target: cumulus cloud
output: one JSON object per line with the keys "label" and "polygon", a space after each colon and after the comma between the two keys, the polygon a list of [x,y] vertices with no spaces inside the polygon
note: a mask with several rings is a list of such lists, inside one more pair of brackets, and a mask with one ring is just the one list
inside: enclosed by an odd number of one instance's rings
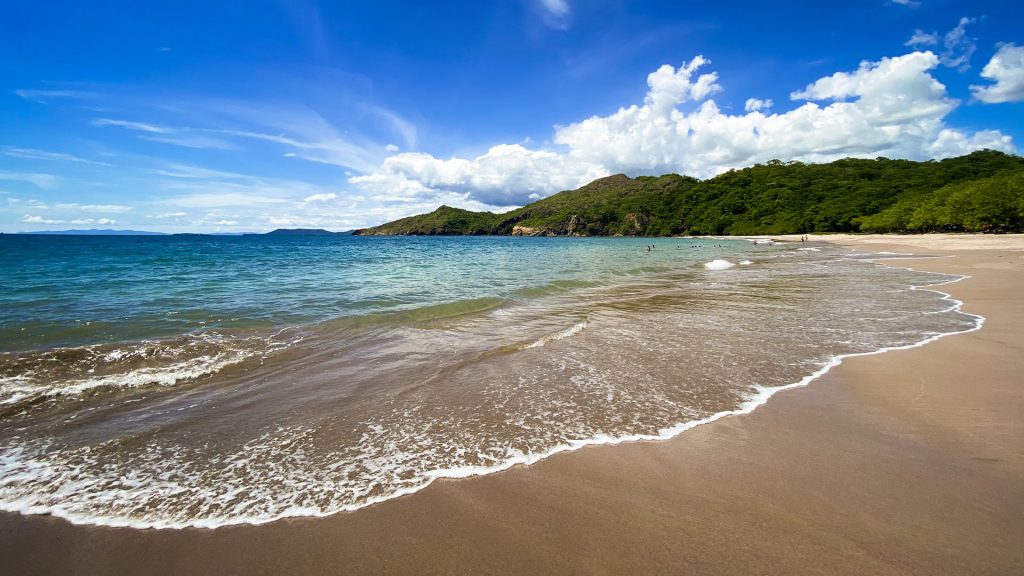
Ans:
{"label": "cumulus cloud", "polygon": [[27,214],[23,216],[22,221],[26,223],[41,224],[57,224],[64,223],[64,220],[50,219],[46,219],[40,216],[36,215],[29,215]]}
{"label": "cumulus cloud", "polygon": [[608,116],[590,118],[555,129],[553,140],[562,150],[531,150],[519,144],[499,144],[478,157],[440,159],[425,153],[407,153],[390,156],[373,172],[350,178],[350,183],[389,202],[436,202],[442,195],[495,207],[521,205],[561,190],[577,187],[598,177],[618,172],[636,175],[674,172],[703,177],[773,159],[825,162],[846,157],[890,157],[924,159],[954,156],[985,148],[1014,151],[1010,137],[996,131],[966,132],[945,125],[944,118],[960,104],[930,72],[940,64],[940,57],[928,50],[861,64],[856,70],[823,77],[790,95],[800,105],[788,112],[766,114],[768,100],[749,99],[745,114],[725,114],[710,97],[721,90],[716,73],[696,74],[708,61],[700,56],[679,67],[663,66],[648,76],[648,92],[642,104],[624,107]]}
{"label": "cumulus cloud", "polygon": [[996,83],[987,86],[971,85],[970,89],[977,100],[987,103],[1000,103],[1024,101],[1024,46],[1017,46],[1011,43],[1002,45],[981,72],[981,76]]}
{"label": "cumulus cloud", "polygon": [[751,112],[770,109],[775,103],[770,99],[749,98],[746,102],[744,108],[746,112]]}
{"label": "cumulus cloud", "polygon": [[537,193],[546,196],[562,190],[574,188],[607,174],[606,170],[598,165],[577,160],[556,152],[528,149],[518,144],[502,144],[491,148],[484,154],[472,159],[453,158],[439,159],[425,153],[404,153],[387,158],[378,170],[370,174],[352,177],[349,181],[364,189],[384,194],[386,198],[411,200],[433,196],[443,191],[464,194],[484,204],[501,207],[523,204],[530,194]]}

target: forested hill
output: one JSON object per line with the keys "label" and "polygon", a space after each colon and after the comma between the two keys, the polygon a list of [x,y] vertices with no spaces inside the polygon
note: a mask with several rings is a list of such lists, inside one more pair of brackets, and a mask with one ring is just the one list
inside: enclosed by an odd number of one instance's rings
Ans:
{"label": "forested hill", "polygon": [[578,189],[561,192],[507,213],[474,212],[443,206],[428,214],[409,217],[354,233],[361,235],[675,235],[733,235],[819,232],[976,231],[1024,231],[1024,158],[987,150],[956,158],[923,162],[879,158],[874,160],[846,159],[824,164],[772,161],[766,164],[732,171],[704,181],[675,174],[632,178],[616,175],[600,179]]}

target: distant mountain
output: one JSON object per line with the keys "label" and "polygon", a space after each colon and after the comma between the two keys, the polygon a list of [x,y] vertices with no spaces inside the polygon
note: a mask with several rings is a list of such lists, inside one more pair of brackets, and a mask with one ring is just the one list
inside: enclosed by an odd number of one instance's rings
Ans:
{"label": "distant mountain", "polygon": [[357,235],[504,235],[643,236],[678,235],[736,235],[832,232],[1024,231],[1024,158],[987,150],[956,158],[925,162],[886,159],[845,159],[825,164],[773,161],[743,169],[733,170],[704,181],[674,174],[630,178],[621,174],[599,179],[576,190],[563,191],[507,213],[476,212],[444,206],[432,212],[353,232]]}
{"label": "distant mountain", "polygon": [[161,236],[168,235],[167,233],[146,231],[128,230],[94,229],[74,229],[70,230],[20,232],[17,234],[44,235],[79,235],[102,236]]}
{"label": "distant mountain", "polygon": [[298,228],[294,229],[276,229],[265,234],[270,235],[280,235],[303,236],[315,236],[334,235],[337,233],[322,229],[315,229]]}

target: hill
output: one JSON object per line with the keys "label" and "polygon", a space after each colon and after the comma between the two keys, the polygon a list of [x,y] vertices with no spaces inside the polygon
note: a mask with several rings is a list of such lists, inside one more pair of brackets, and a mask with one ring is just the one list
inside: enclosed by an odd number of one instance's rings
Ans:
{"label": "hill", "polygon": [[358,235],[608,235],[652,236],[681,234],[704,235],[728,235],[876,231],[1024,231],[1024,158],[987,150],[952,159],[922,162],[878,158],[873,160],[846,159],[824,164],[774,161],[726,173],[704,181],[674,174],[631,178],[621,174],[602,178],[575,190],[564,191],[507,213],[475,212],[444,206],[428,214],[409,217],[371,228],[354,231]]}

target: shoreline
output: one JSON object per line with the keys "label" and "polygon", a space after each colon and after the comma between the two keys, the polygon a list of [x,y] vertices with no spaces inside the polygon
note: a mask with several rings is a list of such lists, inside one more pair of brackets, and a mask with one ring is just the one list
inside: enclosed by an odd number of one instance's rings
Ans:
{"label": "shoreline", "polygon": [[[993,412],[973,425],[957,420],[937,424],[918,412],[924,386],[937,378],[910,382],[910,413],[899,401],[907,400],[907,386],[880,386],[879,369],[893,379],[910,367],[919,375],[941,360],[976,369],[981,380],[989,373],[1020,374],[1021,362],[1004,362],[1021,351],[1020,329],[1002,326],[1024,316],[1023,298],[1013,290],[1024,275],[1024,240],[1018,237],[980,237],[1004,246],[952,251],[953,259],[915,259],[915,269],[973,276],[944,286],[969,314],[977,312],[993,320],[983,328],[892,351],[856,355],[832,367],[799,393],[786,394],[737,418],[718,418],[667,440],[587,447],[533,464],[466,480],[433,482],[417,493],[356,511],[319,518],[287,519],[259,526],[240,525],[208,530],[190,528],[172,531],[76,526],[55,518],[0,514],[0,552],[26,573],[75,572],[240,572],[316,572],[347,564],[356,572],[474,572],[625,571],[817,573],[826,567],[833,573],[960,573],[966,564],[933,561],[951,550],[932,549],[930,562],[922,550],[947,543],[903,533],[889,536],[913,540],[920,549],[897,562],[865,549],[862,541],[843,534],[845,525],[835,526],[812,511],[764,510],[780,495],[757,497],[757,488],[801,475],[775,461],[789,461],[796,451],[817,465],[802,482],[815,495],[836,479],[825,454],[834,452],[834,444],[853,445],[865,460],[847,468],[861,497],[893,497],[880,488],[901,475],[891,461],[872,467],[869,463],[893,450],[917,464],[925,462],[935,483],[961,486],[970,476],[990,501],[988,521],[964,522],[964,513],[950,518],[984,534],[1001,525],[990,541],[1024,541],[1024,453],[1021,449],[1020,393],[995,385],[999,402],[979,404]],[[892,237],[828,236],[811,239],[878,250],[877,246],[934,251],[951,237]],[[967,366],[978,358],[957,359],[957,342],[994,332],[1010,334],[1001,362]],[[983,564],[971,566],[980,574],[1024,569],[1024,553],[997,546],[1002,552],[953,546]],[[750,531],[751,511],[730,505],[745,501],[761,520],[780,529],[761,542],[734,542],[726,536]],[[928,413],[958,412],[957,383],[944,382],[951,403],[930,407]],[[979,442],[984,456],[964,463],[955,447]],[[910,519],[933,518],[939,506],[925,502],[911,508]],[[871,523],[863,509],[843,510],[854,517],[853,528]],[[689,519],[704,518],[704,529],[666,516],[671,509]],[[55,539],[72,554],[45,553],[45,543]],[[764,545],[781,539],[799,547],[769,551]],[[984,314],[969,295],[988,297],[981,303],[997,312]],[[827,507],[845,509],[838,494],[823,500]],[[846,427],[840,437],[831,434],[839,424],[821,419],[829,414]],[[932,533],[941,525],[965,538],[950,522],[930,522]],[[838,554],[822,553],[821,542],[841,545]],[[809,422],[820,426],[805,438],[797,434]],[[809,532],[819,538],[795,542],[788,537]],[[984,440],[993,433],[1001,434],[996,450]],[[884,431],[896,446],[876,442]],[[1003,504],[1004,514],[993,514],[995,501]],[[692,562],[690,569],[672,562],[681,558]],[[951,456],[957,473],[948,478]],[[907,364],[906,355],[926,357]],[[768,442],[769,450],[751,450]],[[310,551],[313,542],[327,547]],[[961,502],[966,512],[979,511]]]}

